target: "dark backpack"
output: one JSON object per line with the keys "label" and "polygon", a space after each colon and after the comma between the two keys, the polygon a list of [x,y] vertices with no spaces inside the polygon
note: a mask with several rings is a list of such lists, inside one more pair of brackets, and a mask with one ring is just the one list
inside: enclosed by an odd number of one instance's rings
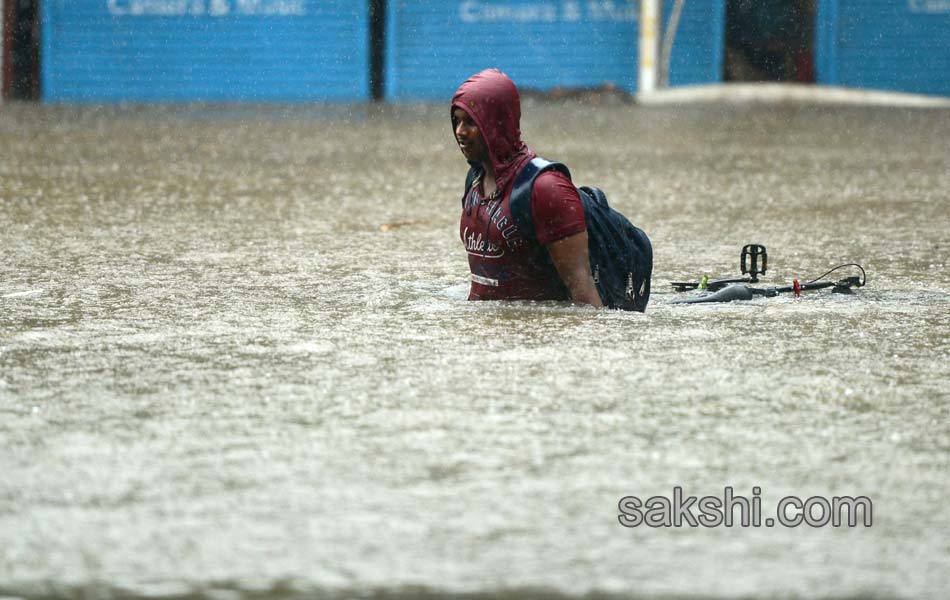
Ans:
{"label": "dark backpack", "polygon": [[[611,308],[644,312],[649,299],[653,259],[652,246],[648,237],[642,230],[631,224],[625,216],[609,207],[606,197],[600,189],[585,186],[578,189],[583,206],[587,228],[590,265],[595,284],[603,302]],[[540,158],[535,158],[527,164],[515,179],[509,202],[512,217],[519,229],[527,239],[536,240],[530,203],[533,185],[538,175],[547,170],[557,170],[570,178],[570,172],[565,165]]]}

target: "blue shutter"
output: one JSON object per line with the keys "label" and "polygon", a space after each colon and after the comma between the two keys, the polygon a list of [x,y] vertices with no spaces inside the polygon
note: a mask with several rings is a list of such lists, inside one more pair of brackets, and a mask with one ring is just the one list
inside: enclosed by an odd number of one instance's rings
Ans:
{"label": "blue shutter", "polygon": [[816,51],[817,78],[819,83],[916,93],[950,95],[950,0],[819,0]]}
{"label": "blue shutter", "polygon": [[43,25],[42,86],[44,100],[56,102],[169,101],[361,101],[369,98],[368,4],[364,1],[342,0],[44,0],[41,7]]}
{"label": "blue shutter", "polygon": [[[723,67],[725,44],[725,0],[686,0],[682,12],[674,40],[670,62],[669,84],[673,86],[680,85],[692,85],[721,82],[723,77]],[[664,5],[664,23],[671,16],[675,0],[665,0]],[[661,33],[666,34],[665,26]]]}
{"label": "blue shutter", "polygon": [[[638,37],[639,3],[633,0],[389,0],[387,18],[386,97],[390,100],[447,100],[466,77],[490,66],[503,70],[523,89],[548,90],[558,87],[597,87],[608,83],[630,92],[636,91],[638,75]],[[722,72],[724,0],[687,1],[671,59],[671,83],[720,82]],[[673,1],[667,0],[665,14],[669,14]]]}

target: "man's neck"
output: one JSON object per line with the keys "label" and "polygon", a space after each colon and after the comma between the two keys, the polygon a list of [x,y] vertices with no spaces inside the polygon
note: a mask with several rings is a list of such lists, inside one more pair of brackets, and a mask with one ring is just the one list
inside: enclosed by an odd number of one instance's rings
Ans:
{"label": "man's neck", "polygon": [[482,171],[481,184],[483,194],[486,198],[492,195],[496,190],[496,182],[493,170],[489,165],[481,164]]}

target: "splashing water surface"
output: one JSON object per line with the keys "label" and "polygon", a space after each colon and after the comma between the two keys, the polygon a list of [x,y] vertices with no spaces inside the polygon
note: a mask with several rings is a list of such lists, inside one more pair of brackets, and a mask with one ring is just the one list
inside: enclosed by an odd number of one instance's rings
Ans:
{"label": "splashing water surface", "polygon": [[[578,184],[597,184],[655,243],[654,295],[647,314],[626,314],[551,303],[467,303],[467,261],[456,230],[465,165],[451,137],[446,107],[358,108],[83,108],[7,105],[0,119],[0,596],[267,598],[312,595],[405,598],[471,594],[493,598],[574,597],[597,592],[624,598],[843,597],[938,598],[949,586],[946,497],[950,496],[950,297],[945,279],[950,245],[950,111],[778,106],[655,108],[526,102],[523,131],[536,151],[569,164]],[[617,519],[622,496],[671,495],[675,485],[689,495],[721,495],[725,485],[748,497],[760,486],[764,514],[783,496],[865,495],[873,500],[874,522],[870,528],[623,528]],[[667,281],[738,275],[738,249],[752,241],[768,246],[771,265],[764,284],[806,280],[841,262],[860,261],[868,271],[868,286],[847,297],[823,292],[725,305],[675,306]]]}

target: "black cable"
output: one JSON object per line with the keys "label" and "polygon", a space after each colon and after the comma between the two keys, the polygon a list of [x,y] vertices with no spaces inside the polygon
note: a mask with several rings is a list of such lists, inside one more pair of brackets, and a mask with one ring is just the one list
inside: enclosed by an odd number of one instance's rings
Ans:
{"label": "black cable", "polygon": [[846,263],[835,267],[818,277],[810,281],[806,282],[806,285],[816,282],[824,278],[828,275],[838,270],[843,268],[852,266],[856,267],[861,271],[862,275],[860,286],[863,287],[866,282],[866,275],[865,271],[862,266],[856,263]]}

